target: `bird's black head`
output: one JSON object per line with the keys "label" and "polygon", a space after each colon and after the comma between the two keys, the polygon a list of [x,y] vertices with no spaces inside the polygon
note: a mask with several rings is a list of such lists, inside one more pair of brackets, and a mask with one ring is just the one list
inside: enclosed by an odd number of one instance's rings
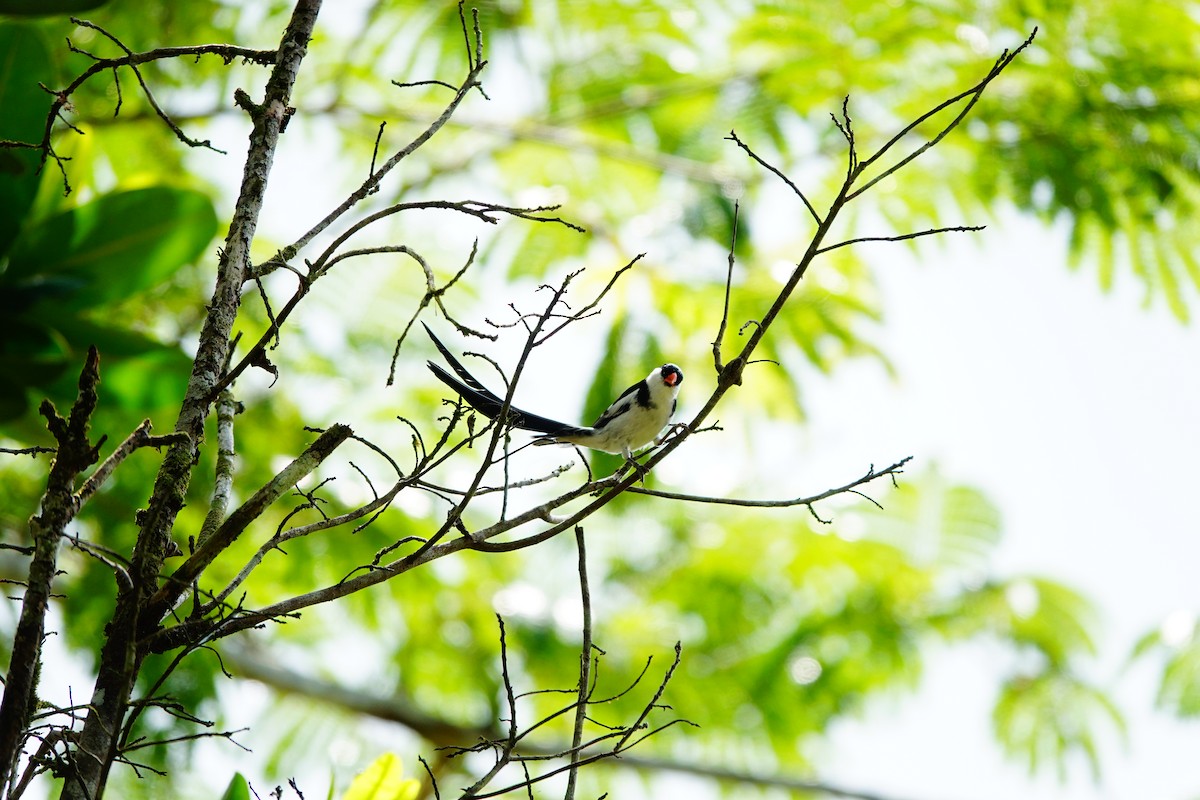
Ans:
{"label": "bird's black head", "polygon": [[683,374],[679,367],[673,364],[668,363],[660,367],[659,374],[664,384],[671,387],[679,386],[683,380]]}

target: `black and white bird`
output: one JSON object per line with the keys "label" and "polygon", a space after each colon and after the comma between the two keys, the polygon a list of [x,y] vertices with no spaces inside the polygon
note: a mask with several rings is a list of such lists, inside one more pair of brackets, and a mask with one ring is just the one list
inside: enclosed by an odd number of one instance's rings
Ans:
{"label": "black and white bird", "polygon": [[[676,407],[676,400],[684,375],[677,365],[668,363],[656,368],[643,380],[629,387],[602,413],[591,427],[574,426],[530,413],[513,406],[509,408],[508,422],[512,427],[544,434],[533,441],[538,445],[569,443],[613,454],[621,454],[629,461],[633,461],[633,452],[654,440],[667,424]],[[450,353],[426,325],[428,335],[456,374],[457,378],[432,361],[427,364],[435,375],[458,394],[470,405],[489,418],[496,419],[503,405],[503,399],[486,388]]]}

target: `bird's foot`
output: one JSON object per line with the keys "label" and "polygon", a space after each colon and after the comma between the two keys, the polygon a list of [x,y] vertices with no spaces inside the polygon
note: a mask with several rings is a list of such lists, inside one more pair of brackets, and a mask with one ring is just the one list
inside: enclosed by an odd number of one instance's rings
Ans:
{"label": "bird's foot", "polygon": [[645,484],[645,479],[648,473],[648,469],[638,461],[631,454],[626,456],[626,461],[625,466],[637,474],[639,483]]}

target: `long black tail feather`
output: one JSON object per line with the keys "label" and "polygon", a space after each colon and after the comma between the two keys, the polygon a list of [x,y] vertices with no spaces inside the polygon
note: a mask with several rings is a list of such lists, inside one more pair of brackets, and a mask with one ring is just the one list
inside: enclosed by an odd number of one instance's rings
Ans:
{"label": "long black tail feather", "polygon": [[[497,419],[503,406],[503,399],[486,388],[456,359],[426,325],[427,334],[460,379],[456,378],[439,365],[431,361],[426,363],[436,377],[460,395],[467,403],[490,419]],[[580,435],[588,430],[526,412],[514,406],[510,406],[507,423],[513,427],[553,436]]]}
{"label": "long black tail feather", "polygon": [[453,370],[468,386],[477,391],[495,397],[490,391],[477,380],[471,374],[436,336],[426,323],[421,322],[431,340]]}

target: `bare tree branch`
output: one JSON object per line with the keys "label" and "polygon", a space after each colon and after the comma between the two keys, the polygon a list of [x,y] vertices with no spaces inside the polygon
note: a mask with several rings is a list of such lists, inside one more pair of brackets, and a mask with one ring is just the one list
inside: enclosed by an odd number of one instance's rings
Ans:
{"label": "bare tree branch", "polygon": [[146,620],[159,619],[174,606],[190,585],[217,556],[236,540],[249,524],[256,519],[282,495],[315,469],[353,433],[346,425],[335,425],[319,437],[301,454],[222,522],[183,564],[173,572],[160,589],[147,601]]}
{"label": "bare tree branch", "polygon": [[732,141],[745,152],[757,163],[780,179],[799,197],[818,227],[822,222],[821,217],[813,205],[793,181],[777,168],[767,162],[742,142],[734,130],[725,139]]}
{"label": "bare tree branch", "polygon": [[[310,267],[307,276],[297,273],[300,282],[294,294],[251,348],[236,365],[227,371],[209,392],[212,399],[231,384],[249,367],[259,363],[268,345],[278,334],[280,328],[311,290],[313,283],[328,272],[337,262],[350,255],[338,256],[337,250],[355,234],[372,224],[402,211],[424,209],[438,209],[456,211],[496,225],[501,214],[539,222],[554,222],[579,230],[578,226],[557,217],[540,216],[558,207],[520,208],[469,200],[458,202],[434,200],[399,203],[372,214],[357,222],[334,240]],[[404,252],[412,256],[413,252],[405,247]],[[366,251],[353,251],[360,254]]]}
{"label": "bare tree branch", "polygon": [[151,424],[148,419],[142,422],[87,479],[76,494],[76,501],[79,507],[83,506],[92,495],[107,481],[118,466],[135,450],[144,447],[160,447],[185,442],[186,434],[176,433],[159,436],[150,436]]}
{"label": "bare tree branch", "polygon": [[841,486],[827,490],[815,495],[790,499],[762,499],[758,500],[704,496],[658,490],[634,486],[627,490],[632,493],[679,501],[743,507],[770,508],[782,508],[800,506],[811,506],[815,503],[837,495],[850,492],[857,487],[883,476],[894,476],[903,472],[903,467],[913,458],[909,456],[881,470],[875,471],[873,464],[862,477]]}
{"label": "bare tree branch", "polygon": [[225,518],[233,489],[235,448],[234,425],[234,417],[242,411],[241,404],[236,401],[230,391],[226,390],[220,393],[216,406],[217,414],[217,455],[213,488],[210,499],[209,508],[196,541],[197,545],[203,547],[216,531]]}
{"label": "bare tree branch", "polygon": [[[147,101],[156,114],[176,136],[179,140],[190,147],[203,147],[225,155],[223,150],[213,147],[209,140],[201,141],[190,138],[182,130],[161,108],[137,67],[139,54],[135,54],[116,37],[105,29],[88,21],[72,18],[72,22],[80,26],[96,30],[111,41],[126,53],[126,59],[120,59],[116,61],[124,61],[133,73],[142,89]],[[73,46],[68,39],[71,50],[91,57],[98,62],[111,60],[102,60]],[[116,68],[120,64],[112,64],[114,79],[117,75]],[[224,55],[227,64],[233,60]],[[120,96],[118,90],[118,111],[120,106]]]}
{"label": "bare tree branch", "polygon": [[587,718],[588,702],[591,690],[592,628],[591,599],[587,575],[587,565],[586,550],[583,528],[577,526],[575,530],[576,543],[578,552],[578,568],[583,619],[581,629],[582,635],[579,670],[579,681],[571,748],[571,765],[564,800],[574,800],[583,734],[584,724]]}
{"label": "bare tree branch", "polygon": [[69,49],[92,58],[94,63],[64,88],[59,90],[48,90],[55,98],[48,112],[41,141],[36,143],[0,140],[0,148],[27,148],[41,151],[41,168],[48,158],[53,158],[58,165],[63,178],[65,193],[69,194],[71,190],[63,163],[64,159],[57,154],[52,143],[55,122],[60,120],[70,129],[82,134],[81,130],[67,121],[62,113],[70,107],[70,98],[82,85],[96,75],[112,70],[115,78],[119,67],[128,67],[134,71],[156,116],[163,120],[182,142],[193,147],[205,147],[221,153],[207,141],[192,140],[185,135],[171,116],[159,107],[137,69],[138,65],[164,59],[170,59],[188,56],[218,55],[227,65],[238,59],[267,66],[275,62],[277,51],[256,50],[223,44],[215,44],[160,48],[140,53],[133,52],[111,34],[99,26],[83,20],[71,18],[75,24],[96,30],[112,41],[127,54],[123,57],[111,58],[99,58],[76,47],[68,41]]}
{"label": "bare tree branch", "polygon": [[984,230],[986,226],[953,226],[928,229],[901,235],[857,237],[820,248],[816,254],[823,254],[843,247],[866,242],[896,242],[909,240],[922,237],[950,232],[978,232]]}
{"label": "bare tree branch", "polygon": [[724,368],[724,364],[721,349],[725,332],[728,324],[736,244],[739,212],[740,204],[735,200],[729,250],[727,258],[727,271],[721,319],[712,346],[714,365],[717,374],[720,375]]}
{"label": "bare tree branch", "polygon": [[97,461],[99,444],[93,446],[88,439],[88,426],[98,403],[99,355],[94,345],[89,351],[78,381],[78,395],[67,418],[60,417],[49,400],[44,400],[39,409],[58,445],[41,502],[41,512],[30,519],[30,537],[33,547],[20,614],[13,637],[9,667],[5,677],[3,698],[0,702],[0,773],[7,779],[16,772],[18,759],[36,703],[36,682],[41,669],[41,650],[53,580],[57,570],[58,547],[68,525],[78,512],[80,500],[74,489],[76,479],[83,470]]}
{"label": "bare tree branch", "polygon": [[0,448],[0,454],[15,455],[36,455],[44,453],[56,453],[56,448],[40,446],[34,446],[26,448]]}
{"label": "bare tree branch", "polygon": [[[402,161],[431,139],[446,124],[470,91],[480,85],[480,77],[488,62],[482,59],[482,38],[476,25],[477,47],[473,58],[468,51],[468,73],[457,89],[454,96],[435,120],[407,145],[396,152],[376,170],[344,201],[313,227],[259,270],[258,275],[265,274],[280,263],[289,261],[317,236],[357,204],[376,191],[384,177]],[[464,18],[463,27],[466,36],[466,23]]]}

